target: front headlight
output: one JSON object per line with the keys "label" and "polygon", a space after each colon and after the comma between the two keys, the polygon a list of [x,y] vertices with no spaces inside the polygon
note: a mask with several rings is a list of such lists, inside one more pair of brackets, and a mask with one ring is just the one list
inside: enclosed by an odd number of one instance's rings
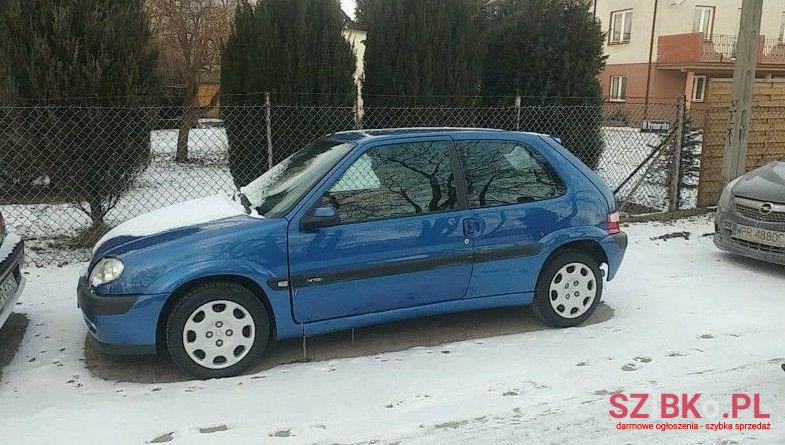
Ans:
{"label": "front headlight", "polygon": [[90,274],[90,284],[96,286],[110,283],[118,279],[122,275],[124,268],[122,261],[114,258],[104,258],[97,263]]}
{"label": "front headlight", "polygon": [[733,197],[732,190],[735,185],[739,181],[740,177],[730,182],[723,190],[718,205],[721,211],[726,212],[730,207],[731,201]]}

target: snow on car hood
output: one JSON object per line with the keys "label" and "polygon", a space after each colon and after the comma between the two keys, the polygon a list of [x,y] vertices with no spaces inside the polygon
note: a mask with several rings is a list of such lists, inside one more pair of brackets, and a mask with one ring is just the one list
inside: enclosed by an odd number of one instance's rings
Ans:
{"label": "snow on car hood", "polygon": [[[104,242],[117,237],[140,237],[153,235],[180,228],[188,227],[246,214],[245,209],[240,203],[235,201],[228,195],[216,195],[208,197],[197,199],[180,203],[149,212],[127,221],[112,229],[99,240],[93,249],[94,254]],[[254,211],[251,216],[259,217]]]}

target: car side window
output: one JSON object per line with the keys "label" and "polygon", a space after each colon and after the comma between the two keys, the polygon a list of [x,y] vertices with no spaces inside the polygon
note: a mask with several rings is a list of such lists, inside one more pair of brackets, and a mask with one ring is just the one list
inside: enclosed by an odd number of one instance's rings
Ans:
{"label": "car side window", "polygon": [[467,185],[467,197],[471,208],[488,207],[540,201],[553,198],[563,195],[566,190],[564,184],[550,164],[535,150],[523,143],[510,141],[481,140],[459,141],[456,146],[460,157]]}
{"label": "car side window", "polygon": [[446,211],[457,208],[458,203],[453,171],[448,152],[449,143],[445,141],[430,141],[395,144],[371,148],[354,162],[321,198],[321,204],[329,204],[336,208],[342,224]]}

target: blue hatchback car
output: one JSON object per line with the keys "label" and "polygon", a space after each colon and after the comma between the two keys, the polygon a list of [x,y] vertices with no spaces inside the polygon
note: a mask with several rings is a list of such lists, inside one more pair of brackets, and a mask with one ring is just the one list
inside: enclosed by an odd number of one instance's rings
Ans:
{"label": "blue hatchback car", "polygon": [[248,367],[273,340],[309,336],[407,318],[491,307],[529,305],[546,324],[558,327],[577,326],[588,318],[600,302],[604,281],[614,277],[624,256],[628,238],[620,229],[614,196],[601,179],[552,137],[532,133],[463,129],[396,129],[341,132],[327,136],[295,153],[232,196],[215,196],[154,211],[115,227],[96,245],[91,263],[78,285],[78,300],[90,332],[103,351],[119,353],[152,353],[165,351],[183,371],[202,378],[236,375]]}

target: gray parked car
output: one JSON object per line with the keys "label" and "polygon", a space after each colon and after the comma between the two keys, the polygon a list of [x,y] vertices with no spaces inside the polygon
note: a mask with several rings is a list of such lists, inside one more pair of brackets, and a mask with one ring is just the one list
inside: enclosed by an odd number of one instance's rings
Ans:
{"label": "gray parked car", "polygon": [[24,287],[25,280],[21,272],[21,266],[23,262],[24,254],[24,242],[17,236],[6,232],[5,221],[0,212],[0,329],[9,316]]}
{"label": "gray parked car", "polygon": [[714,244],[721,249],[761,260],[785,265],[785,157],[746,174],[729,183],[722,193],[715,216],[715,229]]}

